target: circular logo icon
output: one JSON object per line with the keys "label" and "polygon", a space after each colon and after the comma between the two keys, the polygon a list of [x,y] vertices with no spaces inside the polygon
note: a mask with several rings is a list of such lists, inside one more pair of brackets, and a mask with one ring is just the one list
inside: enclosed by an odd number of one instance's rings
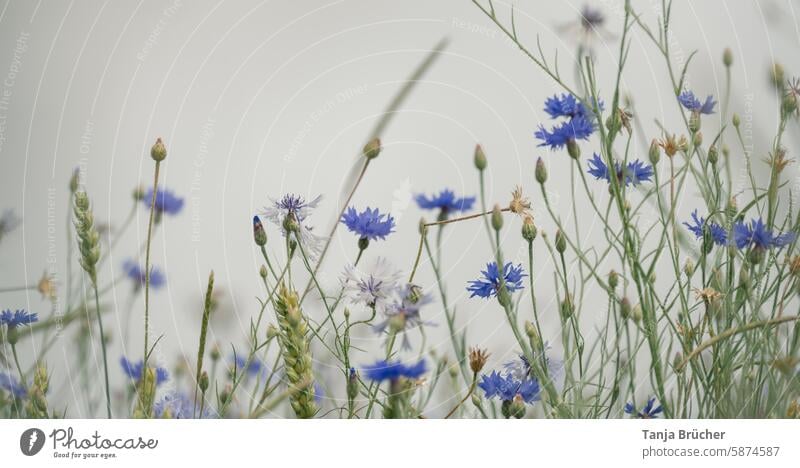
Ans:
{"label": "circular logo icon", "polygon": [[33,456],[40,452],[44,445],[45,441],[45,434],[41,429],[35,428],[30,428],[22,433],[20,440],[20,448],[23,454],[27,456]]}

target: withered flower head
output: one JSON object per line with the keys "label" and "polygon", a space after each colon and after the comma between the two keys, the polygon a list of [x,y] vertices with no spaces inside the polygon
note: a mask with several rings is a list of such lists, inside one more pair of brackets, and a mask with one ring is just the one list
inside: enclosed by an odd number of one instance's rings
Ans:
{"label": "withered flower head", "polygon": [[521,186],[516,186],[512,193],[512,199],[509,205],[510,211],[525,218],[526,216],[530,216],[529,211],[531,207],[531,203],[528,197],[524,196]]}
{"label": "withered flower head", "polygon": [[471,348],[469,352],[469,361],[470,367],[473,372],[477,374],[482,370],[488,359],[489,353],[484,349],[475,348]]}

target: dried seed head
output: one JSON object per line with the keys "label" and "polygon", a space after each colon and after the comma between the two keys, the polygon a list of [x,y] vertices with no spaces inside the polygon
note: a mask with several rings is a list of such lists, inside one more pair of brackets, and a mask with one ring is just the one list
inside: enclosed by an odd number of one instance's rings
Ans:
{"label": "dried seed head", "polygon": [[482,370],[485,365],[487,361],[489,356],[488,352],[484,349],[475,348],[471,348],[469,352],[469,362],[471,370],[476,374]]}

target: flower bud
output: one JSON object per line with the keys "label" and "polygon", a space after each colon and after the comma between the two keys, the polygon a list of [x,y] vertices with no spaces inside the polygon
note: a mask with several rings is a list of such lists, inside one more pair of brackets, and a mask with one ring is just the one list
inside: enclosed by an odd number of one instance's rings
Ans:
{"label": "flower bud", "polygon": [[376,158],[380,153],[382,149],[381,143],[380,139],[376,137],[371,140],[364,146],[363,150],[363,154],[366,159],[370,160]]}
{"label": "flower bud", "polygon": [[203,371],[200,376],[198,383],[200,389],[202,393],[205,393],[209,386],[209,377],[207,372]]}
{"label": "flower bud", "polygon": [[623,319],[627,319],[631,314],[631,305],[629,299],[625,296],[620,302],[620,314]]}
{"label": "flower bud", "polygon": [[569,156],[573,159],[578,160],[580,157],[581,151],[580,153],[580,148],[576,140],[572,138],[568,139],[566,146]]}
{"label": "flower bud", "polygon": [[556,250],[560,253],[564,253],[567,245],[565,237],[561,230],[557,230],[555,237],[555,246]]}
{"label": "flower bud", "polygon": [[712,165],[716,165],[718,161],[718,150],[715,148],[717,147],[713,145],[709,147],[708,152],[708,160]]}
{"label": "flower bud", "polygon": [[696,147],[700,147],[702,144],[703,140],[703,136],[701,132],[700,131],[696,131],[693,136],[693,145]]}
{"label": "flower bud", "polygon": [[501,231],[503,224],[503,219],[502,212],[500,207],[497,203],[492,210],[491,221],[493,229],[497,231]]}
{"label": "flower bud", "polygon": [[266,279],[268,272],[266,266],[262,264],[259,270],[259,274],[262,279]]}
{"label": "flower bud", "polygon": [[640,323],[643,317],[643,312],[642,308],[640,304],[638,304],[632,308],[632,317],[635,323]]}
{"label": "flower bud", "polygon": [[221,356],[221,354],[220,350],[218,346],[214,346],[211,350],[210,352],[210,356],[211,360],[215,362],[219,360]]}
{"label": "flower bud", "polygon": [[748,255],[748,258],[752,264],[757,265],[761,263],[764,259],[766,255],[766,252],[764,248],[758,246],[754,246],[750,251]]}
{"label": "flower bud", "polygon": [[730,67],[732,65],[733,61],[733,54],[730,48],[725,48],[723,52],[723,63],[726,67]]}
{"label": "flower bud", "polygon": [[162,161],[166,158],[167,154],[166,148],[161,139],[162,138],[157,138],[155,143],[151,149],[151,157],[154,161],[158,162]]}
{"label": "flower bud", "polygon": [[660,148],[656,139],[652,139],[648,154],[649,160],[653,166],[657,165],[660,159]]}
{"label": "flower bud", "polygon": [[687,258],[685,263],[684,266],[683,270],[687,277],[687,278],[692,276],[694,272],[694,268],[695,268],[693,261],[689,258]]}
{"label": "flower bud", "polygon": [[561,302],[560,307],[561,313],[564,318],[567,318],[573,315],[574,307],[573,298],[566,294],[564,300]]}
{"label": "flower bud", "polygon": [[258,216],[253,216],[253,226],[254,240],[257,246],[264,246],[267,242],[267,236],[263,226]]}
{"label": "flower bud", "polygon": [[548,175],[547,170],[541,157],[537,159],[535,170],[535,177],[538,183],[543,184],[546,182]]}
{"label": "flower bud", "polygon": [[779,89],[783,89],[783,84],[785,80],[784,69],[782,65],[778,63],[774,63],[770,70],[770,78],[774,86]]}
{"label": "flower bud", "polygon": [[736,113],[734,113],[732,117],[732,123],[735,128],[738,128],[740,125],[741,121],[740,116]]}
{"label": "flower bud", "polygon": [[480,144],[475,146],[474,157],[474,164],[476,168],[480,171],[485,170],[488,164],[486,156]]}
{"label": "flower bud", "polygon": [[526,216],[523,221],[522,230],[522,236],[526,241],[531,242],[536,238],[538,232],[533,222],[533,218],[529,216]]}
{"label": "flower bud", "polygon": [[619,278],[619,274],[614,270],[609,271],[608,280],[608,284],[611,289],[615,289],[618,285]]}
{"label": "flower bud", "polygon": [[356,398],[359,394],[358,375],[355,368],[351,367],[348,372],[346,389],[348,398],[352,400]]}
{"label": "flower bud", "polygon": [[796,96],[792,93],[788,93],[783,97],[782,104],[782,108],[784,113],[788,115],[796,111],[797,109],[797,100]]}

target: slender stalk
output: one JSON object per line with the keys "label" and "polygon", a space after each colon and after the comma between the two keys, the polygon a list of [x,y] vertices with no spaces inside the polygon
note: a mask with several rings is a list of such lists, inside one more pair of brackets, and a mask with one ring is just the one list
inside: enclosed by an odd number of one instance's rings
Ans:
{"label": "slender stalk", "polygon": [[155,206],[157,194],[160,166],[161,161],[155,161],[153,189],[149,217],[146,246],[145,263],[145,300],[144,333],[144,347],[143,368],[148,370],[149,346],[149,307],[150,285],[150,277],[151,273],[150,264],[150,257],[152,238],[152,234],[155,212]]}

